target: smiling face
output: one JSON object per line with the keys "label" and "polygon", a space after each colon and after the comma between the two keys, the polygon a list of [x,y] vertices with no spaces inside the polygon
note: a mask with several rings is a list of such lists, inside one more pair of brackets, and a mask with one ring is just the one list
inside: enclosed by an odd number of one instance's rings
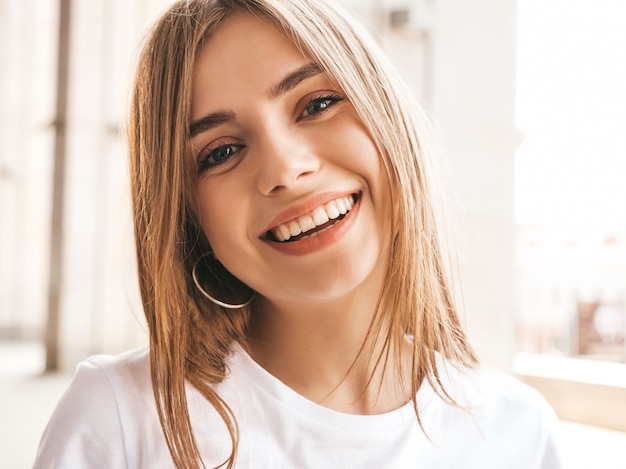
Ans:
{"label": "smiling face", "polygon": [[389,187],[375,146],[362,122],[339,86],[313,61],[306,57],[270,23],[248,15],[238,14],[227,19],[198,51],[193,73],[191,122],[192,148],[190,165],[197,172],[196,183],[200,224],[216,256],[228,270],[272,303],[326,301],[374,290],[378,293],[386,265],[390,228]]}

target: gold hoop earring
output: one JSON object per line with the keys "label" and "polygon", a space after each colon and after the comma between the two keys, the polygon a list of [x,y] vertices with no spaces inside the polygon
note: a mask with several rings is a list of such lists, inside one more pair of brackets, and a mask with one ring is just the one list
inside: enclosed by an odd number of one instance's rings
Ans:
{"label": "gold hoop earring", "polygon": [[[253,300],[255,296],[255,292],[240,281],[229,272],[213,255],[213,251],[208,251],[200,256],[192,268],[192,277],[195,284],[200,293],[216,305],[229,309],[238,309],[249,305]],[[219,300],[205,290],[199,282],[197,271],[198,266],[203,259],[210,256],[219,264],[216,266],[209,265],[208,262],[204,262],[207,268],[206,274],[213,277],[213,281],[209,283],[215,287],[219,287],[222,295],[229,295],[234,297],[238,291],[230,285],[228,281],[224,281],[224,277],[229,277],[230,282],[236,281],[250,290],[250,294],[249,298],[242,302],[228,302]]]}

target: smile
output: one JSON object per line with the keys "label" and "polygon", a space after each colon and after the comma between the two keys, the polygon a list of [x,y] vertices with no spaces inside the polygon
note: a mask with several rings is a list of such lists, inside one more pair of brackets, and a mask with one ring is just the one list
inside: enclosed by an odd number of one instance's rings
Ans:
{"label": "smile", "polygon": [[266,235],[268,239],[280,242],[294,242],[299,240],[316,236],[339,223],[354,206],[358,199],[358,194],[351,195],[340,197],[316,208],[310,212],[295,219],[277,226],[268,231]]}

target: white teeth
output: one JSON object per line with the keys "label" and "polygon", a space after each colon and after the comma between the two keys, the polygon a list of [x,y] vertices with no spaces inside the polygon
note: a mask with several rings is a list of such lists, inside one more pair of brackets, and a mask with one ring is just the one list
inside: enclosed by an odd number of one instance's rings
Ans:
{"label": "white teeth", "polygon": [[306,216],[299,217],[297,220],[300,226],[301,232],[305,232],[313,229],[317,226],[313,219],[310,215],[304,215]]}
{"label": "white teeth", "polygon": [[312,217],[316,225],[317,226],[321,225],[329,221],[329,218],[324,208],[322,207],[317,207],[312,213]]}
{"label": "white teeth", "polygon": [[288,225],[290,233],[291,236],[295,236],[299,235],[302,231],[300,228],[300,226],[296,220],[289,222]]}
{"label": "white teeth", "polygon": [[326,206],[326,212],[327,212],[330,219],[335,219],[339,217],[340,213],[334,202],[335,201],[328,203]]}
{"label": "white teeth", "polygon": [[274,230],[274,234],[276,238],[280,241],[283,241],[289,239],[291,235],[288,226],[283,224],[278,227]]}
{"label": "white teeth", "polygon": [[[332,201],[323,206],[318,207],[308,214],[286,223],[279,225],[271,230],[275,239],[279,241],[285,241],[294,236],[304,233],[324,224],[345,214],[355,205],[352,196],[347,196]],[[314,236],[319,233],[313,233],[309,236]]]}
{"label": "white teeth", "polygon": [[348,209],[343,199],[337,199],[335,202],[335,203],[340,214],[345,214],[348,210]]}

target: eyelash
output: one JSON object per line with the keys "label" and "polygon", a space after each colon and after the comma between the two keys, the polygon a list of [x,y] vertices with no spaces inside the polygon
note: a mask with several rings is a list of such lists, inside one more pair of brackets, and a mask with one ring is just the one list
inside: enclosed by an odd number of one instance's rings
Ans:
{"label": "eyelash", "polygon": [[[200,174],[210,168],[217,167],[228,162],[231,157],[243,149],[246,145],[230,143],[225,143],[208,149],[200,154],[197,173]],[[322,114],[336,104],[344,100],[346,98],[337,94],[331,94],[317,97],[309,100],[298,117],[296,118],[296,122],[309,118],[317,116]],[[318,110],[310,111],[310,109],[313,105],[320,105],[324,104],[323,108]],[[224,151],[228,151],[229,154],[223,156],[219,154]],[[218,162],[216,157],[222,157]],[[214,162],[209,161],[213,158]],[[305,116],[308,109],[309,111]]]}
{"label": "eyelash", "polygon": [[[222,144],[202,152],[199,158],[198,173],[199,174],[210,168],[219,166],[228,162],[232,156],[244,148],[244,145],[240,144],[228,143],[226,144]],[[229,154],[224,156],[220,160],[216,160],[220,152],[226,151],[230,149]],[[209,161],[213,158],[214,162]]]}
{"label": "eyelash", "polygon": [[[302,112],[295,121],[299,121],[305,118],[312,117],[323,113],[331,107],[339,102],[343,101],[345,99],[343,96],[336,94],[332,94],[318,97],[310,100],[304,107]],[[315,104],[320,104],[322,103],[326,103],[326,107],[318,111],[309,113],[309,115],[303,116],[304,112],[309,108]]]}

